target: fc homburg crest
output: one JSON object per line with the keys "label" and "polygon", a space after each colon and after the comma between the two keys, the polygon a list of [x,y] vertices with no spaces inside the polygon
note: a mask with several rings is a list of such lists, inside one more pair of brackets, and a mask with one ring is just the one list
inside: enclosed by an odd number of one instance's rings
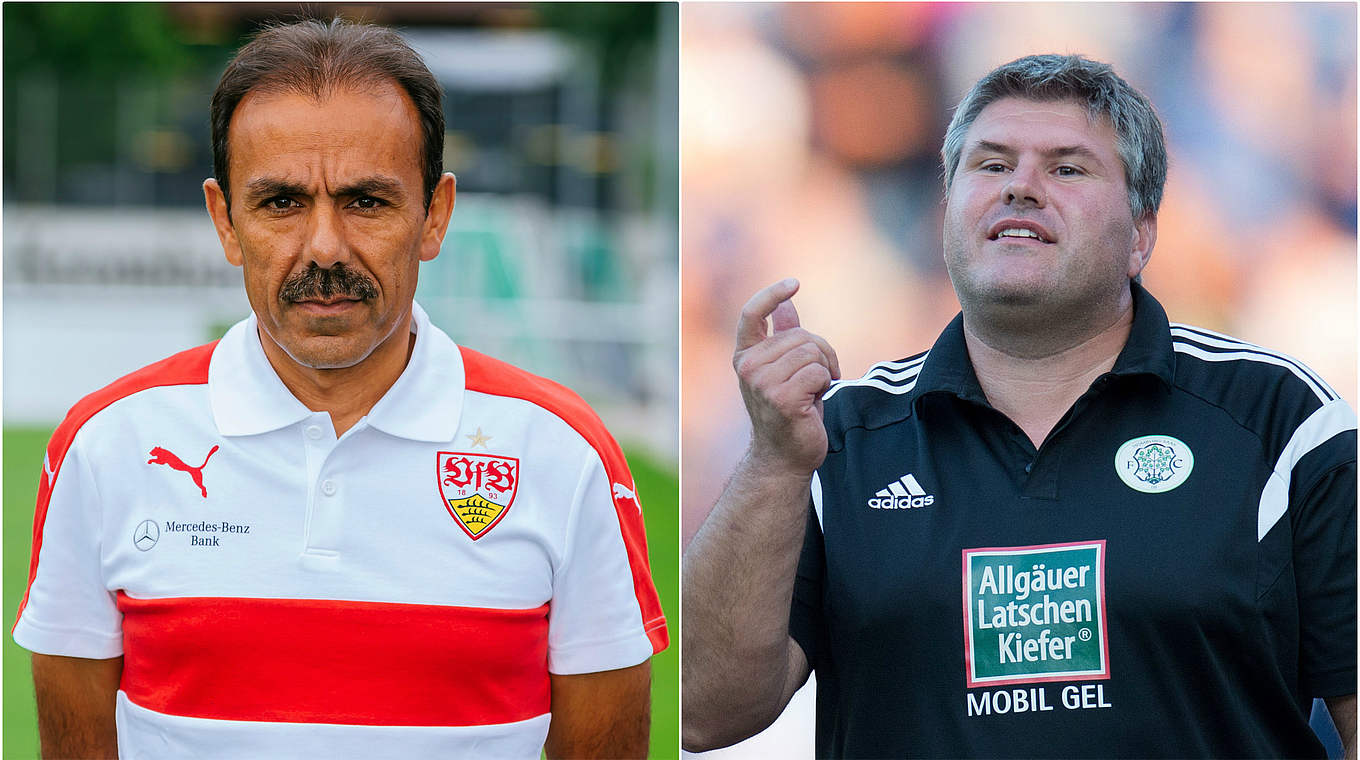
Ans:
{"label": "fc homburg crest", "polygon": [[519,480],[519,462],[518,458],[443,451],[437,453],[437,482],[448,512],[465,532],[475,541],[484,535],[502,519],[514,501]]}

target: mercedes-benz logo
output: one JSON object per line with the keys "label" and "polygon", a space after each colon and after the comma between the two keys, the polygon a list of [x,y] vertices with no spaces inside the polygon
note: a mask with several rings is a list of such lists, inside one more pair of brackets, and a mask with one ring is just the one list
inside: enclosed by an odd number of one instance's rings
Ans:
{"label": "mercedes-benz logo", "polygon": [[148,519],[141,522],[137,527],[134,533],[133,542],[135,547],[141,551],[146,551],[155,546],[159,538],[159,529],[157,525],[154,521]]}

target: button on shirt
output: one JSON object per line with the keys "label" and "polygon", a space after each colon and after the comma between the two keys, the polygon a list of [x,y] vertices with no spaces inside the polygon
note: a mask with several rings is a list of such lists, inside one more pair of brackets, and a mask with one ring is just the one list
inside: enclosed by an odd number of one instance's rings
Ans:
{"label": "button on shirt", "polygon": [[988,403],[969,361],[960,318],[951,323],[927,354],[875,366],[863,378],[835,384],[824,399],[829,452],[813,481],[812,502],[789,627],[817,674],[817,755],[844,757],[973,756],[1320,756],[1323,749],[1307,726],[1311,699],[1355,693],[1356,436],[1354,411],[1309,369],[1290,358],[1209,331],[1168,323],[1162,307],[1135,283],[1133,332],[1112,369],[1079,398],[1037,449],[1016,425]]}
{"label": "button on shirt", "polygon": [[416,305],[413,309],[414,350],[405,371],[371,411],[337,439],[328,413],[310,411],[288,392],[264,356],[253,316],[232,328],[218,343],[184,352],[123,379],[79,403],[52,437],[41,483],[30,582],[13,637],[34,652],[92,658],[125,657],[116,715],[122,757],[405,756],[539,756],[549,722],[549,675],[593,672],[637,665],[667,644],[666,630],[648,569],[641,513],[623,455],[596,416],[567,389],[454,344]]}

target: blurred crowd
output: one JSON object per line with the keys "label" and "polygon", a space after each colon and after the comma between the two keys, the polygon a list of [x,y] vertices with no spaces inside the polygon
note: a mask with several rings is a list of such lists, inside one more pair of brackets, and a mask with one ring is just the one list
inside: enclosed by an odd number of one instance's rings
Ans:
{"label": "blurred crowd", "polygon": [[971,4],[798,3],[794,4],[685,4],[681,12],[683,538],[689,541],[748,442],[749,428],[730,363],[737,312],[752,292],[781,277],[796,276],[804,283],[795,301],[805,327],[826,337],[838,351],[844,377],[858,377],[873,363],[924,351],[958,310],[941,258],[942,189],[939,147],[953,107],[975,79],[997,65],[1032,52],[1080,53],[1107,62],[1153,100],[1167,130],[1171,167],[1159,221],[1159,240],[1143,281],[1175,320],[1213,329],[1296,356],[1318,370],[1353,406],[1356,402],[1356,5],[1320,4]]}

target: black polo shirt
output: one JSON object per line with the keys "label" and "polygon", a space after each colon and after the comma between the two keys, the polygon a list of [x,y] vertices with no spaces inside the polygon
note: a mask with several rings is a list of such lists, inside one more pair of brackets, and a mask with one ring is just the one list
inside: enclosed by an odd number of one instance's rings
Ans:
{"label": "black polo shirt", "polygon": [[988,404],[969,361],[959,316],[926,354],[873,367],[863,378],[835,384],[824,400],[829,452],[813,483],[813,501],[789,626],[817,674],[817,755],[842,757],[989,756],[1189,757],[1322,756],[1324,750],[1308,726],[1310,699],[1356,692],[1356,414],[1322,380],[1295,360],[1215,333],[1168,323],[1163,307],[1135,283],[1133,332],[1111,371],[1096,379],[1037,450],[1018,426]]}

